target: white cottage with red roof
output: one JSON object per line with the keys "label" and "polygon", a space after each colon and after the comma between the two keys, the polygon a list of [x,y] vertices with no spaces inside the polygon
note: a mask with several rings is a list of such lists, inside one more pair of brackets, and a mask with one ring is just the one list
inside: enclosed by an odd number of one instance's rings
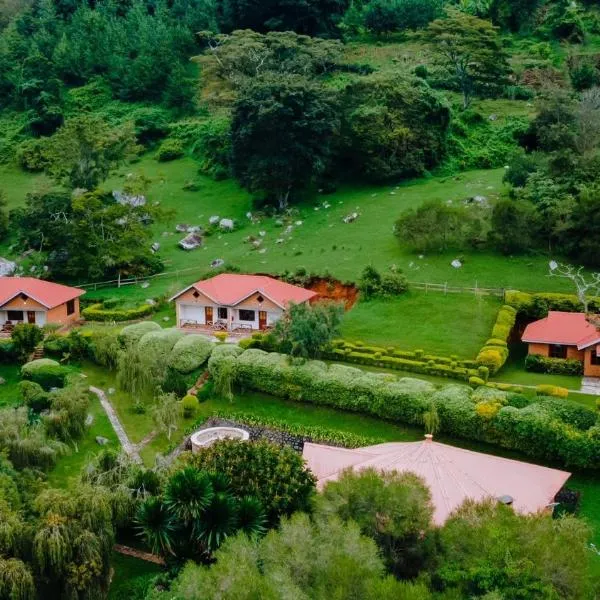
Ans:
{"label": "white cottage with red roof", "polygon": [[80,318],[79,297],[85,293],[83,290],[29,277],[1,277],[0,282],[0,327],[6,330],[15,324],[25,322],[42,326],[48,323],[67,325],[76,321]]}
{"label": "white cottage with red roof", "polygon": [[176,303],[177,325],[182,328],[199,326],[228,330],[263,330],[273,325],[280,318],[291,303],[298,304],[307,302],[318,296],[315,292],[263,275],[221,274],[214,277],[194,283],[171,298]]}
{"label": "white cottage with red roof", "polygon": [[530,323],[526,328],[522,336],[522,341],[528,344],[528,354],[535,354],[558,359],[576,359],[582,361],[584,366],[584,375],[591,377],[600,377],[600,330],[597,323],[592,322],[589,316],[583,313],[576,313],[556,311],[550,311],[547,317]]}

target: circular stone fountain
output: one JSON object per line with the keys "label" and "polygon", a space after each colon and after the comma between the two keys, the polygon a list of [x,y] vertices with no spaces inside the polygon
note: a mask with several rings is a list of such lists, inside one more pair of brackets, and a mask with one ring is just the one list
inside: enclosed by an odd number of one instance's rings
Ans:
{"label": "circular stone fountain", "polygon": [[222,426],[224,427],[213,427],[197,431],[191,436],[192,452],[198,452],[201,448],[209,446],[218,440],[227,439],[234,439],[242,441],[245,441],[249,439],[249,432],[246,431],[240,428]]}

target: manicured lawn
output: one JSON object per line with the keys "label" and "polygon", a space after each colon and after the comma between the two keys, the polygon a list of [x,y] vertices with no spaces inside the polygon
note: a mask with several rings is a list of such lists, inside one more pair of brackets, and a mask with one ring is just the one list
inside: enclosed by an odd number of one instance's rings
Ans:
{"label": "manicured lawn", "polygon": [[160,567],[154,564],[114,552],[111,558],[111,564],[114,570],[113,578],[108,596],[109,600],[144,600],[149,589],[152,579],[161,572]]}
{"label": "manicured lawn", "polygon": [[504,366],[498,374],[491,379],[498,381],[523,385],[532,385],[547,384],[554,385],[577,391],[581,386],[581,376],[576,376],[536,373],[532,373],[525,370],[525,358],[527,354],[527,345],[519,342],[510,345],[509,358]]}
{"label": "manicured lawn", "polygon": [[20,380],[20,366],[16,365],[0,365],[0,377],[4,379],[5,383],[0,386],[0,407],[17,404],[21,399],[18,384]]}
{"label": "manicured lawn", "polygon": [[95,395],[89,394],[91,399],[89,412],[93,417],[93,422],[86,432],[85,437],[77,442],[76,446],[71,446],[69,454],[60,458],[56,466],[48,475],[48,481],[51,487],[65,488],[77,482],[82,469],[102,448],[96,441],[96,436],[101,436],[110,440],[109,447],[118,449],[119,445],[117,437],[100,403]]}
{"label": "manicured lawn", "polygon": [[412,291],[397,298],[386,300],[373,300],[366,302],[358,302],[345,316],[342,329],[342,337],[351,340],[359,340],[375,345],[392,345],[409,350],[422,349],[427,352],[445,356],[456,354],[464,358],[474,358],[481,347],[490,336],[501,301],[496,297],[471,294],[446,294],[435,292]]}

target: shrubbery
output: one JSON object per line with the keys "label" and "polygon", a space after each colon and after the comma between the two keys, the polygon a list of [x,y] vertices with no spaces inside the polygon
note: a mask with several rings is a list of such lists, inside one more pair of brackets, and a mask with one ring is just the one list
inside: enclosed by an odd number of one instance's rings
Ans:
{"label": "shrubbery", "polygon": [[363,271],[358,285],[362,298],[366,300],[379,297],[391,297],[400,295],[408,290],[408,282],[406,276],[401,272],[392,272],[381,275],[373,266],[367,266]]}
{"label": "shrubbery", "polygon": [[169,357],[168,363],[171,368],[181,373],[186,374],[195,370],[204,365],[209,358],[211,354],[214,344],[209,338],[201,335],[187,335],[178,341],[174,346]]}
{"label": "shrubbery", "polygon": [[[485,382],[488,376],[488,369],[484,366],[478,367],[473,360],[461,360],[457,356],[445,357],[427,354],[423,350],[405,351],[392,347],[367,346],[360,342],[350,342],[343,340],[334,340],[330,349],[324,352],[323,357],[332,360],[385,368],[460,379],[467,381],[472,377],[479,377]],[[261,345],[249,343],[249,347],[258,347],[262,349],[268,349]]]}
{"label": "shrubbery", "polygon": [[177,139],[167,139],[160,146],[156,154],[156,159],[160,162],[165,162],[174,160],[183,156],[184,150],[182,142]]}
{"label": "shrubbery", "polygon": [[505,363],[509,355],[507,343],[515,323],[517,312],[511,305],[504,305],[500,309],[493,327],[491,337],[482,348],[477,356],[476,361],[479,366],[484,366],[488,368],[490,374],[494,374],[498,372]]}
{"label": "shrubbery", "polygon": [[161,328],[159,324],[151,321],[146,321],[134,324],[124,327],[119,334],[119,341],[126,347],[132,346],[138,343],[141,338],[147,333],[159,331]]}
{"label": "shrubbery", "polygon": [[[499,445],[543,460],[557,461],[570,466],[582,468],[597,468],[600,463],[600,425],[596,424],[585,431],[544,408],[544,399],[539,399],[522,408],[516,408],[517,403],[508,401],[513,395],[498,389],[474,394],[470,386],[453,384],[437,390],[429,382],[408,378],[397,378],[389,374],[369,373],[352,367],[313,361],[296,364],[283,355],[250,349],[235,357],[231,355],[212,356],[208,364],[212,376],[218,376],[219,370],[225,363],[232,369],[235,382],[246,389],[252,389],[280,397],[369,414],[399,422],[422,426],[424,412],[429,411],[433,400],[439,414],[442,433]],[[501,404],[492,412],[476,408],[480,402]],[[562,402],[554,397],[553,402]]]}
{"label": "shrubbery", "polygon": [[[584,308],[582,303],[573,294],[551,293],[546,292],[533,294],[512,290],[508,290],[505,295],[505,302],[516,309],[519,317],[530,319],[539,319],[547,316],[548,311],[578,312],[582,312]],[[592,312],[600,312],[600,297],[591,297],[589,300],[588,309]]]}
{"label": "shrubbery", "polygon": [[32,381],[38,384],[46,390],[56,387],[63,387],[70,370],[56,361],[51,359],[39,359],[27,363],[21,368],[21,372],[23,379]]}
{"label": "shrubbery", "polygon": [[530,372],[570,375],[583,375],[583,361],[575,359],[562,359],[549,357],[537,354],[528,354],[525,360],[525,369]]}
{"label": "shrubbery", "polygon": [[120,309],[116,308],[109,309],[101,303],[96,303],[84,309],[81,314],[86,320],[103,322],[110,321],[130,321],[144,318],[152,314],[156,308],[152,305],[148,304],[143,304],[137,307],[128,309],[124,308]]}

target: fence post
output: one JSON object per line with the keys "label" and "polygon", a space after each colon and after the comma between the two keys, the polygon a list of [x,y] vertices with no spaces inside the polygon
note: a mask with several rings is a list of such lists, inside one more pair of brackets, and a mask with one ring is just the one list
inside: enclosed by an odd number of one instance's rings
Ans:
{"label": "fence post", "polygon": [[428,284],[426,281],[425,286],[425,291],[427,295],[428,292]]}
{"label": "fence post", "polygon": [[444,287],[444,294],[447,295],[447,282],[445,282]]}

